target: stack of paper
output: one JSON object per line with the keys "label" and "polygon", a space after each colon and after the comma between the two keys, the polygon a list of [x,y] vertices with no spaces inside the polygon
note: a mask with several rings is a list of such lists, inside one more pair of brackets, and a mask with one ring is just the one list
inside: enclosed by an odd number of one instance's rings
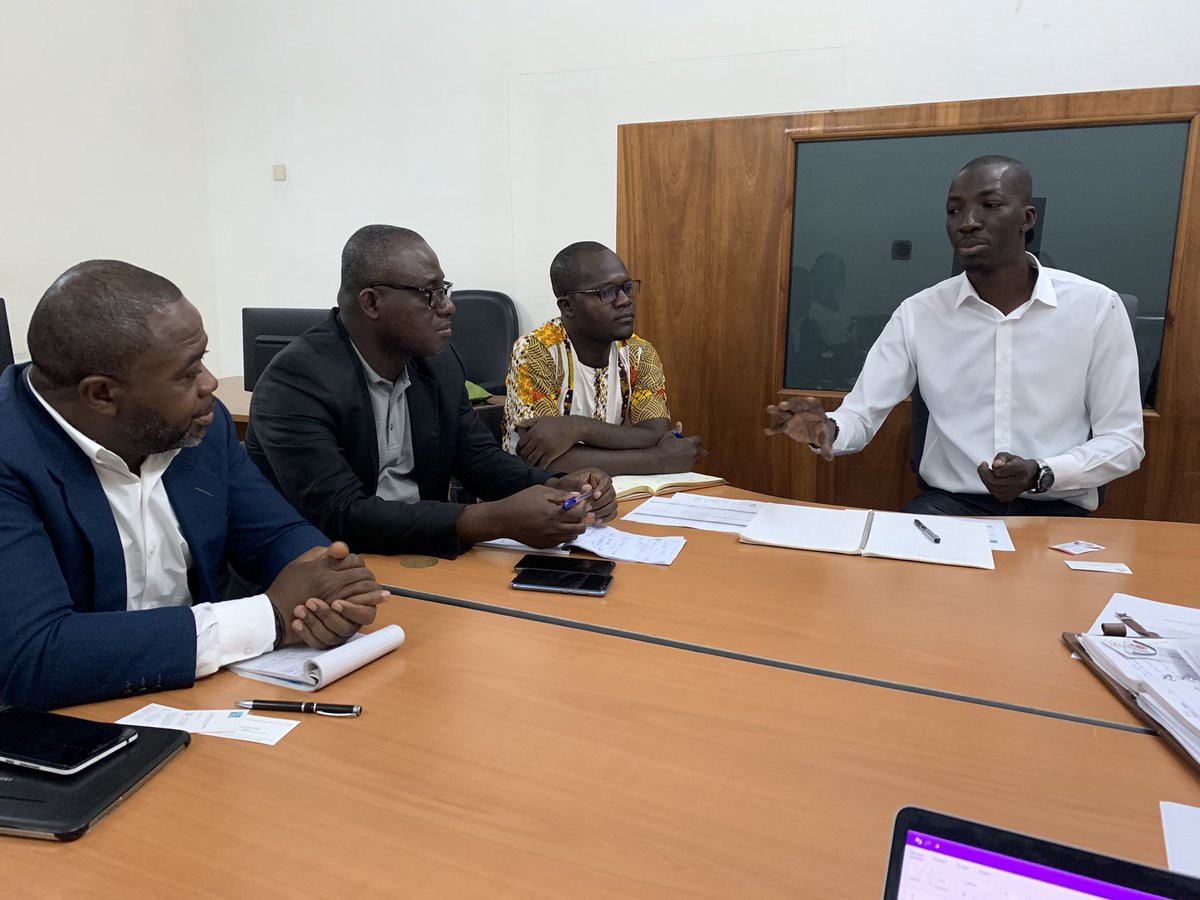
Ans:
{"label": "stack of paper", "polygon": [[512,540],[499,539],[482,543],[479,545],[537,554],[568,555],[571,548],[585,550],[607,559],[661,565],[670,565],[686,543],[686,539],[681,537],[651,537],[624,532],[610,526],[589,526],[583,534],[572,542],[552,548],[534,548]]}
{"label": "stack of paper", "polygon": [[315,691],[399,647],[406,640],[402,627],[392,624],[369,634],[356,634],[343,645],[324,651],[318,651],[306,646],[292,647],[274,651],[228,666],[232,671],[245,677],[281,686],[310,692]]}
{"label": "stack of paper", "polygon": [[749,526],[759,511],[768,504],[762,502],[692,494],[678,493],[665,497],[652,497],[623,517],[624,521],[675,527],[684,527],[728,533],[739,533]]}
{"label": "stack of paper", "polygon": [[1139,708],[1172,735],[1194,759],[1200,762],[1200,641],[1135,636],[1110,637],[1085,634],[1080,636],[1080,642],[1094,665],[1112,680],[1134,696]]}

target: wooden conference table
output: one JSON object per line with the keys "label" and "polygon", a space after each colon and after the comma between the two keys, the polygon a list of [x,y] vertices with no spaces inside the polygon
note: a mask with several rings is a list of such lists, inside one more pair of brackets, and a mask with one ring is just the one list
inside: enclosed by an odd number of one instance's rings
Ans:
{"label": "wooden conference table", "polygon": [[[416,593],[539,616],[753,658],[764,663],[804,667],[1045,712],[1131,726],[1139,723],[1061,643],[1062,631],[1087,629],[1115,591],[1186,605],[1200,605],[1194,585],[1194,562],[1200,555],[1200,525],[1099,519],[1009,518],[1007,522],[1017,552],[995,552],[996,571],[990,571],[739,544],[736,535],[617,521],[620,529],[652,535],[679,534],[688,542],[671,567],[619,563],[609,596],[599,598],[514,591],[508,588],[516,555],[509,551],[478,547],[458,559],[423,568],[404,568],[403,557],[369,557],[379,580]],[[1127,562],[1134,575],[1075,572],[1064,566],[1065,555],[1048,546],[1075,539],[1091,540],[1108,548],[1085,559]],[[705,492],[723,496],[788,502],[723,486]],[[621,516],[642,501],[622,502]]]}
{"label": "wooden conference table", "polygon": [[[1157,806],[1160,798],[1200,805],[1200,783],[1180,760],[1149,736],[863,685],[446,605],[397,597],[382,610],[379,623],[400,622],[409,636],[401,649],[323,690],[322,701],[364,704],[360,720],[307,717],[274,748],[197,735],[191,746],[80,842],[67,845],[3,838],[0,896],[127,896],[700,897],[877,897],[881,889],[892,817],[905,804],[923,805],[1162,865],[1165,861]],[[75,713],[112,721],[151,700],[186,708],[225,708],[241,697],[297,695],[221,672],[186,690],[76,708]]]}

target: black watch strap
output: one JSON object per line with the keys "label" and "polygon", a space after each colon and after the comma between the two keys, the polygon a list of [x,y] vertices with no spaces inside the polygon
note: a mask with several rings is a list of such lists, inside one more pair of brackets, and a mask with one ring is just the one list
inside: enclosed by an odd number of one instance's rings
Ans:
{"label": "black watch strap", "polygon": [[[830,446],[836,441],[840,431],[837,421],[827,417],[827,421],[833,425],[833,433],[830,439]],[[819,445],[810,442],[808,446],[815,451],[819,451],[820,449]]]}

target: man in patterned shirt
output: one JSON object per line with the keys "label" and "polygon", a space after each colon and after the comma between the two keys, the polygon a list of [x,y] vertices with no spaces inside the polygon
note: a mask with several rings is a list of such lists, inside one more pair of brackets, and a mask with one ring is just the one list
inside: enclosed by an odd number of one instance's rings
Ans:
{"label": "man in patterned shirt", "polygon": [[596,467],[613,475],[685,472],[694,468],[700,437],[678,437],[679,426],[671,427],[662,365],[652,344],[634,334],[635,302],[640,286],[615,253],[597,242],[577,242],[558,252],[550,267],[550,277],[561,315],[516,341],[508,375],[504,422],[505,449],[534,465],[561,468]]}

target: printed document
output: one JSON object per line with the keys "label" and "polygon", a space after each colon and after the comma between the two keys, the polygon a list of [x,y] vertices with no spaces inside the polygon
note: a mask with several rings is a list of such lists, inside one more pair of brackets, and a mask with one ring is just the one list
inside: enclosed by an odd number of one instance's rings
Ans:
{"label": "printed document", "polygon": [[626,521],[674,527],[685,527],[727,533],[740,533],[749,525],[760,510],[768,504],[759,501],[741,500],[695,494],[678,493],[665,497],[651,497],[622,518]]}

